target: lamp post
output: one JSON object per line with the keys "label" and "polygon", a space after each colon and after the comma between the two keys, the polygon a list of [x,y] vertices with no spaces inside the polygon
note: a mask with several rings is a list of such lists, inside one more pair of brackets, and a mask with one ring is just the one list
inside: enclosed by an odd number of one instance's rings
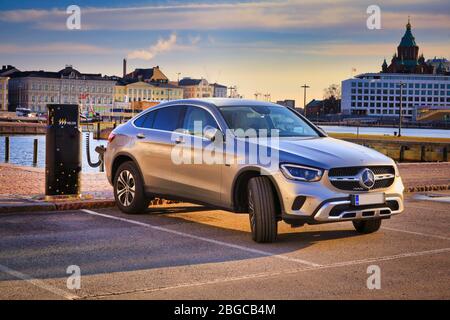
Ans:
{"label": "lamp post", "polygon": [[398,133],[398,137],[402,136],[401,135],[402,123],[403,116],[402,103],[402,89],[405,85],[405,83],[401,82],[399,84],[400,91],[399,102],[399,116]]}
{"label": "lamp post", "polygon": [[300,87],[304,89],[304,111],[306,107],[306,89],[311,87],[309,86],[305,84]]}

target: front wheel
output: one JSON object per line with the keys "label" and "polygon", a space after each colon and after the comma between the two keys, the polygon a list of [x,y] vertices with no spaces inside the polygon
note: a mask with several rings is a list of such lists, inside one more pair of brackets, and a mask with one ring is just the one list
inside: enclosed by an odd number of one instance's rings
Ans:
{"label": "front wheel", "polygon": [[114,180],[114,195],[117,205],[122,212],[130,214],[142,213],[148,208],[149,200],[145,198],[144,185],[142,179],[136,166],[133,162],[129,161],[120,165],[116,173]]}
{"label": "front wheel", "polygon": [[252,237],[253,240],[261,243],[266,242],[266,243],[275,241],[277,236],[277,225],[276,210],[273,191],[271,184],[267,177],[260,176],[250,179],[248,186],[248,205],[250,222]]}
{"label": "front wheel", "polygon": [[380,219],[372,219],[368,220],[357,220],[353,221],[353,224],[357,232],[364,234],[367,234],[375,232],[379,230],[380,229],[382,220]]}

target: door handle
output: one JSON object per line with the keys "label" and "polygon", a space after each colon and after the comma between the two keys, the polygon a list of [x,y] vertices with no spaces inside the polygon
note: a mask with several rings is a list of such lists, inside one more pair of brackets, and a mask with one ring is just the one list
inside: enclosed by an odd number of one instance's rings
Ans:
{"label": "door handle", "polygon": [[136,133],[136,137],[139,139],[144,139],[145,137],[146,136],[142,133],[138,133],[137,135]]}
{"label": "door handle", "polygon": [[184,139],[182,137],[178,137],[175,139],[175,143],[178,144],[184,143]]}

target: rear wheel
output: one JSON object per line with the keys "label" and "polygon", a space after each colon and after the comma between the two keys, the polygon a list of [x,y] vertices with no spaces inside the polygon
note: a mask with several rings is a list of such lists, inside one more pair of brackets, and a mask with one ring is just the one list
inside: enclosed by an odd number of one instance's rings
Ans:
{"label": "rear wheel", "polygon": [[369,220],[357,220],[353,221],[353,224],[357,232],[364,234],[372,233],[377,231],[380,229],[382,220],[380,219],[371,219]]}
{"label": "rear wheel", "polygon": [[277,234],[277,227],[276,210],[273,191],[271,184],[267,177],[255,177],[250,180],[248,186],[248,203],[249,215],[252,237],[253,240],[260,243],[267,242],[272,242],[276,240]]}
{"label": "rear wheel", "polygon": [[114,194],[117,205],[122,212],[130,214],[143,213],[148,208],[149,200],[145,198],[144,185],[142,179],[136,166],[133,162],[129,161],[120,165],[116,173],[114,180]]}

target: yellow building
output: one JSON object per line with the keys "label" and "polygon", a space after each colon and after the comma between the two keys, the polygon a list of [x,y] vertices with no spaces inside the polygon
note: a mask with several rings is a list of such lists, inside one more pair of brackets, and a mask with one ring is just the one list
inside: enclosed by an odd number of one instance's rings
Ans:
{"label": "yellow building", "polygon": [[184,98],[208,98],[213,97],[214,90],[212,86],[211,87],[206,79],[198,79],[184,78],[179,81],[179,86],[183,87],[184,91]]}
{"label": "yellow building", "polygon": [[182,99],[183,97],[183,88],[171,83],[150,83],[138,80],[124,79],[117,82],[115,88],[114,98],[115,102],[128,102],[151,101],[162,101]]}
{"label": "yellow building", "polygon": [[125,102],[126,92],[127,94],[126,85],[118,82],[117,82],[114,88],[114,102]]}
{"label": "yellow building", "polygon": [[8,82],[9,78],[7,77],[0,77],[0,111],[8,111]]}

